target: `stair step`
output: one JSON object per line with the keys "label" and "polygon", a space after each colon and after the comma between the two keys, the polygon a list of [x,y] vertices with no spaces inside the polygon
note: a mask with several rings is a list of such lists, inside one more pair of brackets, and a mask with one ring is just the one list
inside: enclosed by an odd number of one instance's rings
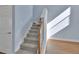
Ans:
{"label": "stair step", "polygon": [[32,25],[32,27],[35,27],[40,28],[40,24],[39,26],[37,25]]}
{"label": "stair step", "polygon": [[38,41],[36,40],[31,40],[25,39],[24,42],[25,43],[37,44],[38,44]]}
{"label": "stair step", "polygon": [[37,31],[33,30],[29,30],[29,32],[33,32],[38,33],[38,29]]}
{"label": "stair step", "polygon": [[30,32],[26,35],[38,36],[38,33],[36,32]]}
{"label": "stair step", "polygon": [[34,26],[33,26],[32,25],[31,29],[38,29],[39,31],[40,27]]}
{"label": "stair step", "polygon": [[39,32],[37,31],[29,31],[29,33],[33,33],[37,34]]}
{"label": "stair step", "polygon": [[30,27],[34,29],[39,29],[41,27],[35,26]]}
{"label": "stair step", "polygon": [[36,22],[32,23],[34,24],[41,24],[43,22],[38,21]]}
{"label": "stair step", "polygon": [[40,24],[34,24],[31,26],[40,26],[42,24],[38,23]]}
{"label": "stair step", "polygon": [[36,25],[32,25],[32,27],[35,27],[40,28],[40,26]]}
{"label": "stair step", "polygon": [[33,24],[39,24],[40,22],[38,20],[37,22],[33,22]]}
{"label": "stair step", "polygon": [[39,33],[37,32],[33,32],[31,31],[28,33],[37,35]]}
{"label": "stair step", "polygon": [[27,34],[32,35],[38,35],[38,33],[36,32],[30,32]]}
{"label": "stair step", "polygon": [[38,28],[31,28],[30,30],[38,31],[40,29]]}
{"label": "stair step", "polygon": [[40,26],[32,25],[32,27],[35,27],[40,28]]}
{"label": "stair step", "polygon": [[28,37],[24,38],[25,41],[29,40],[38,41],[38,37]]}
{"label": "stair step", "polygon": [[33,31],[36,32],[40,30],[38,29],[39,30],[35,29],[31,29],[28,31]]}
{"label": "stair step", "polygon": [[39,27],[31,27],[31,29],[35,30],[33,29],[38,30],[39,30]]}
{"label": "stair step", "polygon": [[24,48],[28,47],[33,48],[37,48],[37,44],[28,43],[24,43],[20,46],[22,47],[26,47]]}
{"label": "stair step", "polygon": [[34,34],[28,33],[27,36],[37,37],[38,35],[39,34]]}
{"label": "stair step", "polygon": [[22,51],[23,50],[31,51],[34,52],[32,51],[36,52],[37,50],[37,46],[38,45],[34,44],[29,43],[31,44],[25,43],[24,42],[21,46]]}
{"label": "stair step", "polygon": [[20,49],[20,50],[15,53],[18,54],[36,54],[37,52],[32,51],[34,52],[25,50]]}

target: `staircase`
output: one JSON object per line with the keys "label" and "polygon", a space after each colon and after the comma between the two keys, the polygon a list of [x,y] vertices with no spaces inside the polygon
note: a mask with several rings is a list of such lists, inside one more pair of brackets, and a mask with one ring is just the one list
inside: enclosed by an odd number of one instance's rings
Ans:
{"label": "staircase", "polygon": [[41,23],[40,22],[38,23],[33,23],[31,28],[30,28],[29,32],[24,39],[24,42],[22,43],[20,48],[19,51],[16,52],[16,54],[37,54],[38,44],[38,31],[39,33]]}

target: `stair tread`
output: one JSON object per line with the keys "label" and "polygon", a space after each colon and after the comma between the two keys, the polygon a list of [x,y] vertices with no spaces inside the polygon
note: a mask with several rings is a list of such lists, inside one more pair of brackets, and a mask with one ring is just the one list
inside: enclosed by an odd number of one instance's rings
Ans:
{"label": "stair tread", "polygon": [[37,32],[28,32],[31,34],[35,34],[35,35],[39,33]]}
{"label": "stair tread", "polygon": [[37,44],[28,43],[24,43],[20,46],[27,47],[36,48],[37,46]]}
{"label": "stair tread", "polygon": [[20,50],[15,53],[18,54],[36,54],[38,52],[30,51],[24,50],[20,49]]}
{"label": "stair tread", "polygon": [[33,31],[38,31],[40,29],[29,29]]}
{"label": "stair tread", "polygon": [[29,31],[29,32],[33,32],[38,33],[38,31],[30,30]]}
{"label": "stair tread", "polygon": [[25,38],[24,43],[28,43],[37,44],[39,42],[36,40],[30,40],[26,39]]}
{"label": "stair tread", "polygon": [[33,26],[30,28],[35,29],[39,29],[40,27]]}
{"label": "stair tread", "polygon": [[37,33],[28,33],[27,35],[37,36],[39,34]]}
{"label": "stair tread", "polygon": [[37,37],[39,35],[35,35],[29,34],[26,36],[31,37]]}
{"label": "stair tread", "polygon": [[27,39],[38,39],[38,36],[30,36],[28,35],[24,38]]}
{"label": "stair tread", "polygon": [[31,27],[40,28],[40,26],[31,25],[33,26]]}
{"label": "stair tread", "polygon": [[34,45],[31,46],[27,45],[29,46],[24,45],[23,47],[22,45],[20,49],[28,51],[36,52],[37,50],[37,46],[32,46]]}
{"label": "stair tread", "polygon": [[38,33],[38,31],[33,31],[29,30],[29,32],[33,32]]}
{"label": "stair tread", "polygon": [[40,31],[36,29],[35,29],[31,29],[28,31]]}
{"label": "stair tread", "polygon": [[33,23],[32,25],[40,25],[40,23],[35,23],[37,24]]}
{"label": "stair tread", "polygon": [[23,39],[26,40],[31,40],[38,41],[38,38],[36,37],[27,37]]}
{"label": "stair tread", "polygon": [[39,26],[33,26],[30,28],[35,28],[39,29],[41,27]]}

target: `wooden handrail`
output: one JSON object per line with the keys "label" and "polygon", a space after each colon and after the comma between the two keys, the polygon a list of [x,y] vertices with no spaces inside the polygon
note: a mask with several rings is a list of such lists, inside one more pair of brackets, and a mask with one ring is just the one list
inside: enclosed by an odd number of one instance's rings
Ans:
{"label": "wooden handrail", "polygon": [[40,27],[38,33],[38,44],[37,53],[40,54],[41,53],[41,49],[40,44],[41,46],[40,42],[41,38],[41,32],[40,34],[41,28],[41,23],[42,25],[41,19],[41,17],[39,23],[40,23],[39,26]]}
{"label": "wooden handrail", "polygon": [[40,17],[40,21],[39,24],[40,22],[39,26],[40,26],[38,33],[38,46],[37,53],[40,54],[40,36],[41,24],[41,19]]}
{"label": "wooden handrail", "polygon": [[40,54],[40,29],[38,32],[38,54]]}

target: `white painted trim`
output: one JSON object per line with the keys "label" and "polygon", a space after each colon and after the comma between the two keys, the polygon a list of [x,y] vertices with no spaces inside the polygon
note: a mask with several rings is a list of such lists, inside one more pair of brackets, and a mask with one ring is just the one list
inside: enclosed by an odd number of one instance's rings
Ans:
{"label": "white painted trim", "polygon": [[23,38],[18,44],[16,49],[15,50],[15,54],[20,48],[20,46],[23,42]]}
{"label": "white painted trim", "polygon": [[63,12],[50,22],[47,24],[47,30],[50,30],[51,26],[52,27],[61,21],[65,18],[70,15],[71,11],[70,13],[71,9],[70,7],[68,8]]}
{"label": "white painted trim", "polygon": [[72,39],[60,38],[51,37],[48,39],[54,40],[58,40],[65,41],[74,42],[78,42],[79,44],[79,40],[73,39]]}
{"label": "white painted trim", "polygon": [[47,29],[47,39],[48,39],[52,36],[60,31],[65,28],[69,25],[69,17],[67,17],[67,18],[55,26],[55,27],[48,31]]}

